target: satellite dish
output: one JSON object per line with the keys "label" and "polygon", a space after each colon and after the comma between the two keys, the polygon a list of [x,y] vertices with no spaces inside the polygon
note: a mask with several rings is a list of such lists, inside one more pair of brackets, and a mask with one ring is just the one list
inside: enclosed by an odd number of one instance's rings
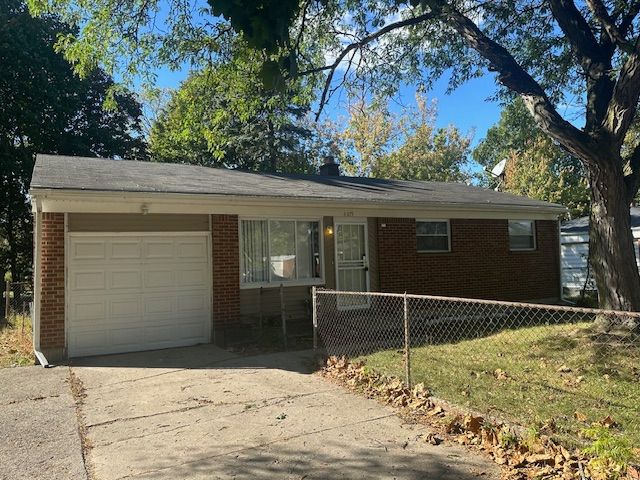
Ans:
{"label": "satellite dish", "polygon": [[491,174],[496,177],[503,175],[505,168],[507,160],[503,158],[503,160],[496,164],[491,171]]}

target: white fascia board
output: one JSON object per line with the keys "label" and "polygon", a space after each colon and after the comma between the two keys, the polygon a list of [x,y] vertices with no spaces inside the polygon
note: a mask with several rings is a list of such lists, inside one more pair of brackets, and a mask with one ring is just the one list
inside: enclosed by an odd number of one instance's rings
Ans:
{"label": "white fascia board", "polygon": [[515,205],[459,204],[428,203],[372,202],[352,201],[340,199],[308,199],[284,197],[268,197],[195,194],[106,192],[94,191],[52,190],[33,188],[29,194],[41,200],[44,212],[86,213],[141,213],[143,204],[149,214],[157,213],[206,214],[269,215],[275,212],[282,216],[309,216],[372,217],[408,218],[425,217],[436,219],[461,218],[555,220],[566,211],[563,207],[536,207]]}

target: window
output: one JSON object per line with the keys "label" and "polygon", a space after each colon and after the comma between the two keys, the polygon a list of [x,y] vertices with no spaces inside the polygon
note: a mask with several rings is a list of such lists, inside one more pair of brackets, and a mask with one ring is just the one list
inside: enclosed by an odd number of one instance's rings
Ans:
{"label": "window", "polygon": [[285,220],[241,220],[241,284],[282,283],[299,281],[308,282],[321,277],[319,226],[319,221]]}
{"label": "window", "polygon": [[420,252],[446,252],[450,251],[450,235],[449,222],[446,220],[441,220],[437,221],[416,221],[417,243],[417,250]]}
{"label": "window", "polygon": [[510,250],[535,250],[536,246],[535,239],[535,222],[531,220],[509,220],[509,234]]}

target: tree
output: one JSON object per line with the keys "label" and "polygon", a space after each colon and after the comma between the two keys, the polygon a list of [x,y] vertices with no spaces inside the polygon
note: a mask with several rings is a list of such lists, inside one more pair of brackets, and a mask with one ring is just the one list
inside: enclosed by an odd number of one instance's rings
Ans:
{"label": "tree", "polygon": [[[419,82],[427,85],[446,72],[450,75],[452,88],[487,71],[495,72],[502,97],[520,95],[540,130],[581,161],[590,180],[591,210],[591,253],[596,260],[593,271],[599,289],[601,307],[640,311],[640,276],[634,262],[629,206],[640,185],[640,146],[625,144],[626,135],[635,117],[640,93],[640,54],[639,27],[640,1],[585,0],[577,4],[572,0],[409,0],[408,4],[397,0],[341,2],[337,0],[310,1],[250,0],[239,1],[209,0],[215,12],[223,15],[250,40],[250,44],[267,52],[263,74],[275,73],[274,61],[290,76],[325,74],[326,78],[319,101],[320,108],[334,92],[351,81],[366,81],[375,91],[387,94],[396,90],[400,82]],[[135,0],[116,4],[103,0],[88,3],[71,0],[29,0],[35,13],[56,10],[83,23],[81,34],[61,42],[69,57],[80,66],[111,59],[114,49],[127,47],[128,54],[138,49],[141,30],[146,47],[152,51],[148,30],[157,1]],[[562,117],[557,106],[573,98],[582,99],[582,128]],[[335,49],[323,58],[299,54],[301,44]],[[278,22],[274,22],[263,12],[278,11]],[[136,59],[131,65],[141,65]]]}
{"label": "tree", "polygon": [[303,122],[305,114],[309,111],[312,98],[312,86],[302,81],[288,83],[286,90],[265,89],[259,75],[263,60],[258,53],[248,48],[241,39],[228,34],[228,53],[203,71],[193,72],[174,94],[152,128],[150,138],[150,150],[154,160],[192,163],[202,165],[272,172],[309,172],[311,167],[306,144],[312,133]]}
{"label": "tree", "polygon": [[460,182],[469,181],[471,176],[467,170],[467,165],[471,135],[464,136],[453,124],[443,128],[435,128],[436,112],[435,104],[428,105],[423,97],[417,96],[417,109],[408,113],[400,123],[403,141],[396,149],[380,157],[372,170],[373,176],[383,178],[393,178],[409,180],[446,181]]}
{"label": "tree", "polygon": [[589,207],[589,201],[588,182],[574,169],[581,167],[575,165],[575,159],[565,154],[561,159],[553,156],[558,153],[557,148],[548,137],[541,136],[534,138],[526,150],[520,152],[512,151],[507,159],[504,175],[504,191],[550,202],[561,204],[567,207],[571,218],[580,217],[588,213]]}
{"label": "tree", "polygon": [[347,148],[352,149],[355,154],[349,157],[350,161],[343,163],[343,168],[347,174],[357,176],[371,176],[378,162],[393,146],[393,142],[398,132],[398,120],[389,111],[386,104],[382,102],[367,103],[364,98],[358,98],[349,107],[349,118],[346,128],[342,133],[340,141],[345,144]]}
{"label": "tree", "polygon": [[103,106],[107,91],[114,82],[103,72],[96,70],[84,81],[74,75],[71,67],[62,55],[54,52],[53,47],[58,34],[70,31],[68,27],[52,16],[36,19],[30,16],[24,4],[17,0],[1,0],[0,9],[0,96],[3,100],[0,104],[0,195],[3,200],[0,204],[0,271],[10,271],[13,282],[24,280],[30,276],[32,257],[31,211],[27,195],[35,153],[52,153],[103,156],[119,155],[140,159],[144,154],[144,142],[140,135],[141,107],[131,95],[117,95],[118,110],[104,111]]}
{"label": "tree", "polygon": [[386,102],[382,101],[367,102],[360,97],[350,105],[347,125],[337,141],[352,153],[344,156],[348,160],[342,163],[344,171],[350,175],[411,180],[444,181],[468,181],[472,177],[468,171],[468,158],[471,135],[464,135],[455,127],[451,125],[445,128],[436,128],[437,109],[435,101],[429,104],[423,95],[417,93],[415,107],[405,107],[399,112],[391,112]]}
{"label": "tree", "polygon": [[559,147],[537,127],[521,99],[518,98],[504,108],[499,122],[488,130],[486,138],[481,141],[473,152],[474,159],[484,167],[483,184],[495,188],[496,180],[491,173],[491,169],[501,161],[505,160],[504,182],[499,187],[506,191],[546,201],[559,203],[569,208],[571,217],[579,217],[589,214],[589,188],[584,170],[579,160]]}

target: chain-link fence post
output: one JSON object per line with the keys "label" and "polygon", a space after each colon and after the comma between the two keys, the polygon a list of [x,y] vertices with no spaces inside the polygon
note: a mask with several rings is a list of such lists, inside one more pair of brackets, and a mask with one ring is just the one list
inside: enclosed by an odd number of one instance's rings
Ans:
{"label": "chain-link fence post", "polygon": [[5,284],[5,305],[4,318],[4,322],[7,323],[9,322],[10,308],[10,298],[11,286],[11,282],[7,280]]}
{"label": "chain-link fence post", "polygon": [[317,313],[317,287],[313,285],[312,290],[312,309],[313,331],[313,348],[315,351],[318,347],[318,336]]}
{"label": "chain-link fence post", "polygon": [[404,352],[405,374],[405,382],[408,388],[411,388],[411,379],[410,356],[410,342],[409,323],[408,300],[406,291],[403,298],[404,308]]}

